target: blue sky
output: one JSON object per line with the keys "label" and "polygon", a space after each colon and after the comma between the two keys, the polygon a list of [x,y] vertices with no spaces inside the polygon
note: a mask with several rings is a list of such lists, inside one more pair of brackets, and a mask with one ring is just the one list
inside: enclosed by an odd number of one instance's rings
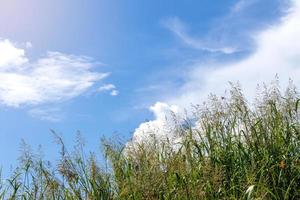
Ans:
{"label": "blue sky", "polygon": [[[163,117],[168,110],[177,111],[194,103],[200,103],[209,92],[222,93],[228,86],[228,81],[241,81],[248,95],[258,82],[273,80],[276,73],[280,73],[284,85],[290,76],[298,84],[299,71],[297,65],[300,61],[296,59],[300,52],[300,48],[296,41],[300,25],[296,19],[299,15],[299,1],[295,0],[239,0],[217,1],[207,0],[169,1],[154,0],[150,1],[136,0],[123,1],[109,0],[53,0],[49,1],[29,0],[11,0],[0,3],[0,94],[0,162],[5,172],[9,170],[9,165],[15,165],[19,152],[19,145],[22,138],[35,149],[41,144],[45,155],[54,160],[58,150],[54,144],[50,129],[62,134],[69,146],[75,139],[76,131],[80,130],[87,143],[87,150],[99,151],[100,137],[111,137],[115,135],[126,140],[132,137],[138,138],[145,129],[161,125]],[[273,60],[273,55],[279,60]]]}

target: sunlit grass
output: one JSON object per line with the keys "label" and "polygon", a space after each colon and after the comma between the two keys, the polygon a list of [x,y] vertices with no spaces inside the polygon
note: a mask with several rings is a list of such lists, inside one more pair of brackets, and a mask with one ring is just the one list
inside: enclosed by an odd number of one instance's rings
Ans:
{"label": "sunlit grass", "polygon": [[194,106],[194,119],[186,119],[185,123],[178,123],[177,131],[182,135],[176,147],[172,141],[162,141],[158,138],[152,137],[142,143],[136,144],[131,148],[125,148],[125,144],[120,144],[106,140],[102,141],[103,154],[109,165],[106,169],[101,168],[93,155],[84,155],[80,141],[74,152],[70,154],[66,149],[62,139],[56,135],[57,143],[61,146],[59,163],[54,166],[40,158],[31,154],[26,144],[18,167],[8,180],[1,183],[0,190],[1,199],[164,199],[281,199],[300,199],[300,102],[298,93],[291,83],[283,95],[280,91],[278,85],[274,84],[262,91],[253,104],[249,105],[243,96],[242,92],[238,86],[232,86],[229,96],[221,97],[211,95],[205,104]]}

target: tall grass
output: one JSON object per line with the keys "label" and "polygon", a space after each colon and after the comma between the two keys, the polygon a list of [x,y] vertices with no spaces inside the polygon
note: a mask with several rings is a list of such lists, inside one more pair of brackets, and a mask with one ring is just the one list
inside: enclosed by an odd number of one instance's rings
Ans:
{"label": "tall grass", "polygon": [[152,137],[142,143],[132,144],[131,148],[124,144],[103,140],[102,144],[105,161],[109,163],[108,169],[101,168],[93,155],[85,157],[82,144],[77,145],[76,151],[71,154],[67,151],[61,137],[56,135],[57,141],[61,148],[59,164],[53,166],[37,156],[32,155],[26,146],[25,150],[21,158],[21,165],[15,171],[11,178],[1,183],[0,190],[0,198],[5,199],[279,199],[300,199],[300,102],[299,95],[292,83],[282,95],[276,83],[261,91],[255,102],[249,105],[238,86],[233,86],[228,96],[222,97],[211,95],[206,103],[194,106],[194,115],[193,120],[187,119],[183,122],[178,123],[177,131],[180,137],[175,145],[173,141]]}

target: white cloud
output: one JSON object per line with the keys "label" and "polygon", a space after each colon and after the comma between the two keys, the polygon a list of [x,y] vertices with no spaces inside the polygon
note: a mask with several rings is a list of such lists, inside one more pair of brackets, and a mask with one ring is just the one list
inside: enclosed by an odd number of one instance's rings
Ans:
{"label": "white cloud", "polygon": [[1,40],[0,38],[0,70],[2,70],[6,68],[9,68],[9,66],[19,66],[27,62],[28,62],[28,60],[25,56],[25,51],[16,47],[8,40]]}
{"label": "white cloud", "polygon": [[251,5],[252,5],[256,2],[258,1],[256,0],[241,0],[237,2],[232,8],[232,12],[234,13],[243,11],[248,7]]}
{"label": "white cloud", "polygon": [[0,103],[7,106],[17,107],[23,105],[39,105],[47,103],[52,103],[64,101],[78,96],[82,94],[94,85],[98,81],[107,77],[110,73],[103,73],[92,71],[92,69],[97,63],[93,62],[91,58],[60,53],[61,52],[48,52],[46,56],[38,59],[35,61],[31,61],[26,57],[24,49],[20,49],[8,40],[0,40]]}
{"label": "white cloud", "polygon": [[237,48],[229,46],[220,46],[220,44],[217,45],[205,40],[193,37],[194,36],[189,35],[186,27],[182,21],[178,18],[177,17],[173,17],[171,18],[167,18],[169,19],[163,21],[163,25],[176,35],[178,37],[182,40],[183,43],[193,48],[214,53],[218,53],[231,54],[237,52],[238,50]]}
{"label": "white cloud", "polygon": [[278,74],[283,87],[287,85],[289,78],[293,79],[296,85],[300,86],[300,43],[296,41],[300,39],[300,1],[293,1],[294,3],[288,14],[282,18],[278,24],[270,27],[254,36],[256,46],[256,50],[249,56],[243,60],[232,63],[219,63],[206,65],[195,63],[192,70],[186,79],[186,83],[181,89],[182,92],[180,96],[169,99],[170,102],[179,104],[183,106],[188,102],[189,103],[201,102],[206,96],[210,92],[222,94],[228,85],[228,81],[240,82],[246,93],[246,96],[250,98],[254,96],[255,92],[256,84],[265,82],[269,82],[274,79],[275,75]]}
{"label": "white cloud", "polygon": [[117,90],[112,90],[110,93],[111,96],[117,96],[119,93],[119,91]]}
{"label": "white cloud", "polygon": [[108,91],[112,90],[116,88],[115,85],[111,84],[104,84],[106,85],[101,86],[96,90],[99,92]]}
{"label": "white cloud", "polygon": [[140,143],[144,141],[150,136],[154,136],[161,139],[165,139],[170,136],[172,136],[173,135],[169,135],[174,132],[174,130],[176,122],[174,118],[174,115],[178,114],[179,109],[177,106],[173,105],[169,105],[165,103],[159,102],[156,103],[156,104],[150,107],[150,109],[154,114],[155,120],[143,123],[135,130],[131,143],[129,144]]}
{"label": "white cloud", "polygon": [[[209,93],[223,94],[225,90],[229,87],[228,81],[237,82],[241,84],[247,98],[253,98],[255,93],[256,87],[258,83],[268,83],[275,79],[276,74],[278,74],[283,88],[287,86],[290,77],[293,80],[296,86],[300,87],[300,20],[300,0],[293,0],[291,8],[288,11],[286,16],[282,17],[277,25],[273,25],[253,36],[256,44],[256,50],[246,58],[232,63],[217,62],[214,64],[193,63],[192,69],[184,79],[185,83],[179,90],[179,95],[171,96],[164,101],[168,102],[163,106],[167,109],[170,104],[178,106],[178,108],[188,108],[191,103],[196,104],[202,103],[207,97]],[[161,116],[168,115],[167,111],[163,110],[153,121],[142,123],[134,133],[133,138],[145,138],[149,137],[150,132],[156,134],[156,132],[165,131],[161,122]],[[151,132],[148,125],[155,126],[156,131]],[[162,135],[160,133],[156,135]],[[171,133],[170,137],[173,137]]]}
{"label": "white cloud", "polygon": [[120,91],[116,90],[116,86],[112,84],[106,84],[102,86],[101,86],[96,90],[99,92],[101,92],[110,91],[109,95],[110,94],[112,96],[116,96],[120,93],[118,92]]}
{"label": "white cloud", "polygon": [[56,107],[50,107],[46,108],[34,108],[30,110],[29,111],[29,115],[35,118],[37,118],[41,120],[53,122],[57,122],[61,121],[64,117],[62,113],[61,109],[60,109]]}

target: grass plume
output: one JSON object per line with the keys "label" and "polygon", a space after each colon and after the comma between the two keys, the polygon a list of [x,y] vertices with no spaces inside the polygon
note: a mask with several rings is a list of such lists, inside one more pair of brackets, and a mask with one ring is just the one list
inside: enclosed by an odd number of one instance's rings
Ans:
{"label": "grass plume", "polygon": [[74,152],[69,153],[61,137],[55,134],[56,140],[61,149],[60,154],[60,159],[57,165],[52,165],[39,156],[32,154],[30,148],[24,143],[24,150],[20,160],[20,165],[9,179],[0,183],[0,199],[88,199],[92,200],[105,199],[229,199],[300,199],[300,103],[299,94],[291,82],[283,95],[278,88],[276,80],[272,85],[263,89],[252,105],[247,102],[239,86],[233,85],[228,96],[222,98],[212,94],[204,105],[195,105],[193,120],[187,118],[184,123],[178,123],[178,129],[180,137],[176,146],[170,141],[152,137],[128,149],[125,144],[102,140],[102,147],[105,160],[109,165],[105,168],[101,167],[93,154],[86,156],[83,152],[84,144],[78,142]]}

